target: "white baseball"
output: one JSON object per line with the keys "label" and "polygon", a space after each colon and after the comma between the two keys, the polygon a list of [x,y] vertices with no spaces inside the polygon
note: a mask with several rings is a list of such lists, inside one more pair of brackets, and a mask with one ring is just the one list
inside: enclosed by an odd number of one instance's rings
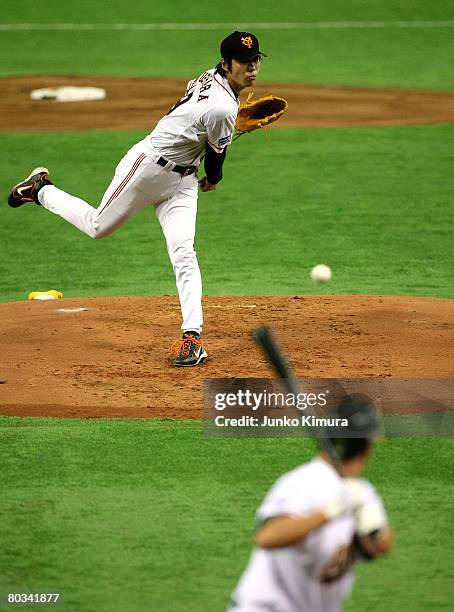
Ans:
{"label": "white baseball", "polygon": [[332,273],[330,267],[324,264],[319,264],[312,268],[310,275],[312,281],[322,283],[327,282],[332,278]]}

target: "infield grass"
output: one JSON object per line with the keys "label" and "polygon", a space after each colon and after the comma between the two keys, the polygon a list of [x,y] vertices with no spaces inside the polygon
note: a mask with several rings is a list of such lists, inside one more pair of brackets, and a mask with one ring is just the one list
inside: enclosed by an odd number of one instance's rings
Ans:
{"label": "infield grass", "polygon": [[[216,612],[224,610],[230,593],[248,560],[254,525],[254,514],[268,488],[280,474],[308,460],[315,448],[313,441],[290,439],[210,439],[203,436],[200,422],[163,420],[77,420],[0,418],[2,453],[0,520],[3,541],[0,550],[0,591],[62,592],[65,610],[108,611]],[[366,474],[381,492],[397,534],[396,550],[386,559],[357,569],[358,583],[346,610],[395,610],[397,600],[402,610],[449,610],[452,594],[452,544],[454,529],[449,513],[454,501],[454,486],[451,476],[453,440],[407,440],[389,440],[378,446]]]}
{"label": "infield grass", "polygon": [[[262,133],[250,134],[231,147],[225,169],[225,179],[215,193],[200,194],[196,245],[204,279],[204,290],[207,295],[252,294],[296,294],[321,292],[453,296],[452,271],[454,260],[451,237],[453,184],[451,179],[454,145],[454,125],[358,129],[271,130],[269,147]],[[67,296],[176,294],[176,289],[163,238],[152,207],[142,212],[113,236],[95,242],[53,214],[33,205],[15,209],[0,207],[0,238],[4,255],[0,263],[1,300],[23,300],[30,290],[57,288]],[[5,199],[9,188],[37,164],[48,165],[56,185],[97,205],[122,154],[145,133],[137,132],[15,133],[1,135],[9,152],[0,181]],[[329,285],[318,288],[309,279],[310,268],[321,261],[333,267],[333,280]]]}

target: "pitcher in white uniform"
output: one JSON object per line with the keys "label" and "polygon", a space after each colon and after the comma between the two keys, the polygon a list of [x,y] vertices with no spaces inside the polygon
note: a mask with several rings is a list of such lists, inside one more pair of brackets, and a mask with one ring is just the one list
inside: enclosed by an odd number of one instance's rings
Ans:
{"label": "pitcher in white uniform", "polygon": [[[205,192],[214,190],[222,178],[222,169],[228,146],[232,140],[239,104],[238,94],[245,88],[253,86],[260,69],[261,52],[257,38],[252,33],[236,31],[223,40],[220,47],[221,59],[217,66],[188,82],[185,94],[158,123],[153,131],[143,140],[131,148],[117,166],[114,177],[97,209],[58,188],[49,180],[49,171],[43,167],[35,168],[27,178],[12,189],[8,199],[9,206],[16,208],[28,202],[33,202],[62,217],[89,236],[98,239],[113,233],[142,208],[153,204],[166,240],[168,252],[174,270],[181,308],[183,334],[174,363],[175,366],[194,366],[206,361],[207,354],[201,339],[203,321],[202,308],[202,280],[194,246],[196,223],[198,188]],[[203,158],[205,175],[198,180],[197,169]]]}
{"label": "pitcher in white uniform", "polygon": [[340,612],[343,600],[350,594],[353,583],[352,567],[356,561],[369,560],[389,552],[393,541],[382,500],[369,482],[358,477],[367,464],[372,446],[372,439],[376,430],[374,411],[363,397],[348,397],[336,408],[336,416],[348,419],[351,438],[346,437],[332,438],[340,454],[341,476],[335,468],[329,456],[322,452],[319,456],[279,478],[266,496],[257,513],[258,527],[255,537],[255,546],[247,566],[232,596],[229,612]]}

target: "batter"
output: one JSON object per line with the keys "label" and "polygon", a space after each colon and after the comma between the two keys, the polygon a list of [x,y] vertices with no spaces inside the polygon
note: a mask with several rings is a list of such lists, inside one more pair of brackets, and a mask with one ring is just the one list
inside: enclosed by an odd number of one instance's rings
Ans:
{"label": "batter", "polygon": [[311,461],[282,476],[271,489],[257,512],[258,528],[250,560],[233,594],[229,612],[339,612],[346,597],[350,594],[353,583],[352,567],[355,561],[375,558],[388,552],[392,544],[392,536],[382,501],[369,481],[357,478],[367,465],[374,433],[370,425],[375,417],[370,407],[361,400],[347,397],[337,410],[337,415],[348,419],[351,438],[344,437],[333,440],[341,458],[343,478],[339,475],[327,454],[323,452]]}
{"label": "batter", "polygon": [[[198,189],[204,192],[212,191],[222,179],[222,170],[228,146],[231,142],[239,106],[239,93],[247,87],[253,86],[260,69],[261,52],[257,38],[252,33],[235,31],[223,40],[220,46],[221,60],[216,67],[188,82],[185,94],[158,123],[152,133],[131,148],[120,162],[98,208],[94,208],[86,202],[57,188],[50,180],[48,168],[36,167],[25,180],[14,187],[9,196],[8,202],[11,207],[18,207],[28,202],[33,202],[60,216],[92,238],[100,239],[113,233],[142,208],[153,204],[164,235],[170,260],[175,274],[182,315],[182,337],[174,362],[175,366],[193,366],[203,363],[208,356],[201,339],[203,321],[202,304],[202,281],[194,245],[196,222]],[[203,159],[205,174],[198,179],[198,167]]]}

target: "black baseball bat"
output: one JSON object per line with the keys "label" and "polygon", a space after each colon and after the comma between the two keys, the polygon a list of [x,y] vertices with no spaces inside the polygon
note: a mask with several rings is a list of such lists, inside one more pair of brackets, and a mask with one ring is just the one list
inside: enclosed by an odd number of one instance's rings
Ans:
{"label": "black baseball bat", "polygon": [[[271,331],[267,326],[261,326],[253,331],[253,335],[277,373],[279,377],[283,379],[288,391],[294,396],[304,393],[303,387],[295,375]],[[323,435],[319,427],[311,426],[308,429],[313,437],[317,439],[323,451],[327,453],[338,473],[343,477],[341,461],[338,451],[329,438]]]}

